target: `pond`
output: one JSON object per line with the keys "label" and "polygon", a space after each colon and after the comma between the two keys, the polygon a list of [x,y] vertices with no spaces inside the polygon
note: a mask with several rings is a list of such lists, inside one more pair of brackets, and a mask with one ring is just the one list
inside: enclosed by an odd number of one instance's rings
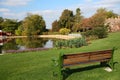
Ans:
{"label": "pond", "polygon": [[51,39],[43,38],[39,38],[33,37],[35,38],[31,37],[28,37],[30,38],[21,38],[7,39],[0,39],[0,54],[7,53],[11,53],[9,52],[13,53],[16,52],[29,51],[34,50],[32,51],[39,50],[45,50],[51,48],[55,47],[54,46],[54,41],[55,43],[56,39]]}

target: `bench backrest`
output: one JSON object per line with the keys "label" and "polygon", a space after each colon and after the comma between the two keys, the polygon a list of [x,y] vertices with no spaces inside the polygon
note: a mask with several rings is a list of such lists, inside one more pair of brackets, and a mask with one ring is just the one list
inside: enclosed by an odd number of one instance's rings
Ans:
{"label": "bench backrest", "polygon": [[63,67],[67,66],[71,66],[74,65],[87,63],[94,62],[98,62],[109,61],[111,58],[113,54],[111,53],[113,53],[112,50],[102,50],[104,51],[99,51],[89,52],[81,53],[71,54],[67,54],[63,55],[63,59],[62,57],[63,61]]}

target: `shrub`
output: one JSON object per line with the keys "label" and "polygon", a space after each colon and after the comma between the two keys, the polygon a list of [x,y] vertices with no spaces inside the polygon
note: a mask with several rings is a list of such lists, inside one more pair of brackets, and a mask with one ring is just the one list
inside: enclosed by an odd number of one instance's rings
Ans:
{"label": "shrub", "polygon": [[62,48],[63,44],[64,46],[64,41],[60,40],[61,41],[56,41],[55,43],[55,47],[60,48]]}
{"label": "shrub", "polygon": [[56,35],[61,33],[58,32],[44,32],[41,34],[46,35]]}
{"label": "shrub", "polygon": [[93,36],[93,30],[89,30],[84,33],[82,34],[85,35],[87,37],[91,36],[92,34]]}
{"label": "shrub", "polygon": [[86,41],[85,38],[76,38],[74,39],[66,40],[62,40],[58,41],[55,43],[55,47],[60,48],[65,48],[63,47],[67,48],[67,47],[71,48],[75,47],[76,48],[86,45]]}
{"label": "shrub", "polygon": [[107,37],[108,33],[107,28],[107,26],[103,26],[105,25],[101,26],[95,28],[91,30],[89,30],[84,33],[83,34],[87,37],[94,36],[99,38],[103,38]]}
{"label": "shrub", "polygon": [[65,28],[61,28],[59,31],[60,34],[66,35],[70,33],[70,29]]}
{"label": "shrub", "polygon": [[107,28],[105,27],[97,27],[93,29],[93,34],[99,38],[103,38],[107,37],[108,33],[107,35]]}

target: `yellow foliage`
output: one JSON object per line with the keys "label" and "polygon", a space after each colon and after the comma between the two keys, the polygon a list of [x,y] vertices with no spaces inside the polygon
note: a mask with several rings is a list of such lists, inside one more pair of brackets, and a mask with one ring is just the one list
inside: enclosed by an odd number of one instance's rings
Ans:
{"label": "yellow foliage", "polygon": [[65,28],[61,28],[59,31],[60,34],[66,35],[70,33],[70,29]]}

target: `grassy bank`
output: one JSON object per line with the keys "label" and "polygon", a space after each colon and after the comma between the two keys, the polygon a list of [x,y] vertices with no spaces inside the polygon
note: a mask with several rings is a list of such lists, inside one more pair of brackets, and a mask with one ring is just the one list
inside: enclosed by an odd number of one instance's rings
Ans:
{"label": "grassy bank", "polygon": [[[0,80],[54,80],[52,76],[52,71],[53,67],[51,65],[51,58],[54,57],[58,57],[59,52],[70,53],[92,51],[98,50],[107,49],[114,47],[119,48],[115,51],[114,56],[114,62],[118,62],[119,63],[115,65],[115,70],[109,73],[104,70],[104,67],[99,67],[96,63],[96,66],[91,66],[88,68],[79,68],[78,70],[74,70],[74,72],[70,74],[66,80],[119,80],[120,68],[120,48],[120,36],[119,38],[120,32],[116,32],[118,33],[110,33],[108,37],[103,39],[97,40],[92,41],[88,46],[84,46],[80,48],[60,49],[54,49],[46,51],[30,52],[23,53],[19,54],[13,54],[1,55],[0,58]],[[58,80],[57,78],[56,80]],[[94,67],[96,68],[93,68]]]}

